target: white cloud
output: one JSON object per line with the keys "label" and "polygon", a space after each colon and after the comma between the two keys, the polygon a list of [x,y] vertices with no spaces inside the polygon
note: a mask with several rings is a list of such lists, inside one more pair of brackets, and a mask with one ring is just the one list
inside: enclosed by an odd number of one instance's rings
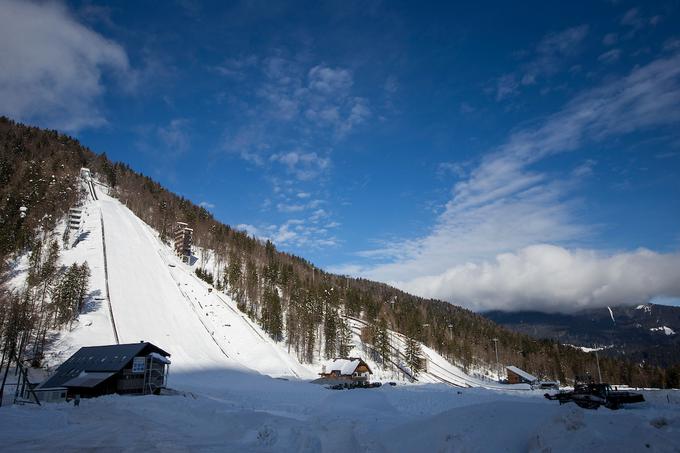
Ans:
{"label": "white cloud", "polygon": [[287,153],[275,154],[270,157],[270,161],[281,163],[285,166],[288,172],[294,175],[301,180],[309,180],[314,178],[320,174],[330,166],[330,158],[320,156],[314,152],[308,153],[293,151]]}
{"label": "white cloud", "polygon": [[277,206],[277,211],[287,213],[300,212],[304,210],[305,210],[305,205],[301,204],[294,204],[278,203]]}
{"label": "white cloud", "polygon": [[399,83],[397,77],[393,75],[389,75],[386,80],[384,85],[384,89],[387,95],[390,96],[394,95],[399,89]]}
{"label": "white cloud", "polygon": [[[417,239],[385,243],[384,247],[363,252],[361,256],[383,263],[363,268],[362,276],[393,283],[423,295],[433,295],[426,287],[445,288],[452,275],[473,275],[472,271],[461,274],[464,269],[494,268],[488,262],[497,255],[536,258],[521,252],[537,244],[572,244],[587,238],[596,228],[580,224],[574,214],[575,206],[569,198],[574,178],[584,177],[592,168],[595,162],[587,162],[562,179],[534,170],[535,164],[555,154],[574,150],[585,144],[648,128],[676,125],[680,120],[680,53],[636,68],[627,76],[582,93],[536,127],[517,130],[494,152],[485,156],[467,176],[453,187],[451,199],[428,235]],[[442,289],[437,293],[443,298],[465,305],[475,306],[477,299],[465,299],[462,293],[447,292]],[[526,290],[526,298],[538,306],[533,290],[518,284],[508,301],[520,304],[522,288]],[[490,297],[485,303],[490,306],[492,295],[500,305],[504,296],[493,289],[494,282],[482,280],[478,284],[486,284]],[[657,284],[653,273],[658,268],[635,267],[650,284]],[[662,285],[646,287],[649,294],[660,294],[668,288]],[[660,260],[666,264],[668,256],[651,254],[649,261]],[[624,267],[637,260],[612,260]],[[543,302],[550,307],[552,294],[547,291]],[[580,257],[592,252],[566,252]],[[598,258],[594,264],[607,262]]]}
{"label": "white cloud", "polygon": [[662,20],[661,16],[657,15],[649,17],[645,17],[640,14],[640,9],[636,7],[628,10],[624,15],[620,21],[621,25],[629,27],[630,31],[627,35],[627,37],[633,36],[637,31],[649,26],[655,26]]}
{"label": "white cloud", "polygon": [[244,231],[262,240],[270,240],[279,247],[298,247],[308,249],[317,249],[337,246],[338,240],[328,232],[327,228],[317,226],[303,219],[290,219],[280,224],[271,224],[259,227],[248,224],[240,224],[236,228]]}
{"label": "white cloud", "polygon": [[342,95],[348,92],[353,83],[352,73],[349,70],[341,68],[332,68],[322,65],[318,65],[309,70],[309,87],[313,90],[321,92],[325,94],[338,95]]}
{"label": "white cloud", "polygon": [[632,252],[601,256],[593,251],[583,250],[570,251],[561,247],[541,244],[523,248],[517,252],[498,255],[495,260],[474,264],[469,263],[452,267],[438,275],[421,277],[407,282],[398,282],[399,287],[423,296],[443,299],[462,304],[474,310],[504,309],[513,311],[517,309],[567,312],[589,307],[599,307],[647,302],[655,296],[680,297],[680,254],[659,254],[643,249]]}
{"label": "white cloud", "polygon": [[520,85],[515,74],[505,74],[498,78],[496,82],[496,100],[502,100],[518,93],[519,85]]}
{"label": "white cloud", "polygon": [[586,24],[566,29],[562,31],[545,35],[537,45],[530,60],[522,65],[518,71],[500,76],[496,81],[496,100],[502,100],[519,93],[521,86],[532,85],[537,83],[539,79],[551,76],[562,70],[567,59],[578,54],[588,33],[589,28]]}
{"label": "white cloud", "polygon": [[28,1],[0,0],[0,82],[0,108],[2,113],[23,121],[35,121],[46,126],[72,131],[106,124],[106,118],[96,103],[105,90],[103,79],[106,72],[132,81],[127,55],[122,47],[76,21],[69,11],[59,3],[49,2],[36,3]]}
{"label": "white cloud", "polygon": [[214,70],[223,76],[241,80],[246,77],[246,71],[256,65],[259,61],[255,54],[238,58],[229,58],[223,61],[223,63],[214,67]]}
{"label": "white cloud", "polygon": [[593,169],[598,162],[592,159],[588,159],[575,168],[571,173],[574,177],[583,177],[591,175],[593,173]]}
{"label": "white cloud", "polygon": [[157,134],[162,143],[166,146],[165,152],[171,155],[176,155],[180,154],[188,149],[190,144],[189,134],[187,130],[189,121],[185,119],[174,119],[166,126],[158,127]]}
{"label": "white cloud", "polygon": [[198,205],[207,209],[213,209],[215,208],[215,204],[212,203],[207,201],[201,201]]}
{"label": "white cloud", "polygon": [[617,33],[607,33],[603,38],[603,44],[607,46],[609,46],[613,45],[618,42],[619,37]]}
{"label": "white cloud", "polygon": [[616,61],[620,58],[621,54],[622,53],[620,49],[612,49],[603,53],[598,57],[598,61],[600,61],[604,63],[612,63]]}

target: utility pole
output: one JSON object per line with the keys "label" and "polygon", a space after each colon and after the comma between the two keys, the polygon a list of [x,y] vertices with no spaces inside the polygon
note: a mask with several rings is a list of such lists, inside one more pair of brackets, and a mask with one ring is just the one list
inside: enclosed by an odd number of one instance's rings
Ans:
{"label": "utility pole", "polygon": [[599,352],[595,351],[596,360],[598,373],[599,383],[602,383],[602,377],[599,362],[599,358],[598,353]]}
{"label": "utility pole", "polygon": [[500,382],[500,367],[499,363],[498,350],[497,346],[498,340],[497,338],[493,338],[492,341],[494,342],[496,359],[497,367],[498,379]]}

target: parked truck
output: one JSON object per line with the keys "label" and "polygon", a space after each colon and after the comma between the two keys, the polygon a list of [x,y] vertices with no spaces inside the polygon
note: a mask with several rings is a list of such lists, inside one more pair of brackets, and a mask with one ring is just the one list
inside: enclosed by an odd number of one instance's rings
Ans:
{"label": "parked truck", "polygon": [[545,393],[545,398],[558,401],[562,404],[573,402],[580,407],[588,409],[596,409],[603,406],[613,410],[619,409],[624,404],[636,403],[645,401],[642,394],[626,391],[620,391],[612,389],[611,385],[604,383],[589,383],[587,384],[576,384],[573,391],[564,391],[554,394]]}

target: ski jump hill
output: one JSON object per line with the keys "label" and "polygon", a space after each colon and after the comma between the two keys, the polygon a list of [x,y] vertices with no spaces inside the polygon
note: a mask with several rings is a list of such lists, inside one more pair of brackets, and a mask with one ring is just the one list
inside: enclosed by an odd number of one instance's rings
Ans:
{"label": "ski jump hill", "polygon": [[[170,247],[161,241],[158,234],[115,198],[108,195],[108,188],[89,177],[83,181],[89,195],[78,237],[74,246],[63,253],[64,264],[87,261],[92,269],[91,293],[93,297],[73,330],[60,332],[48,356],[48,364],[56,366],[82,346],[149,341],[171,353],[173,374],[213,369],[229,369],[251,371],[277,378],[308,380],[317,377],[322,363],[303,364],[280,343],[275,342],[254,322],[238,310],[235,302],[226,294],[216,290],[195,275],[195,267],[181,261]],[[442,383],[457,387],[510,388],[471,376],[423,344],[422,349],[429,368],[416,377],[419,383]],[[366,322],[355,318],[347,318],[353,333],[353,355],[362,356],[373,369],[375,379],[409,381],[408,373],[399,371],[399,358],[406,349],[406,338],[397,332],[390,332],[394,370],[386,371],[365,355],[370,346],[361,344],[360,333]]]}

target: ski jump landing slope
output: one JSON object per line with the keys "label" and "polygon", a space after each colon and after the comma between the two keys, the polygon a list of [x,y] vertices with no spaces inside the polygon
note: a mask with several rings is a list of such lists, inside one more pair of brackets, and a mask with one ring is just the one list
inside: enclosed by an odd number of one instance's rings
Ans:
{"label": "ski jump landing slope", "polygon": [[273,376],[313,377],[312,371],[304,367],[238,312],[233,301],[224,295],[210,293],[206,284],[193,276],[190,269],[178,261],[150,228],[117,200],[100,192],[95,203],[100,207],[103,221],[111,307],[120,343],[132,343],[140,341],[149,341],[169,352],[173,363],[172,368],[175,373],[207,369],[228,368],[246,371],[252,370]]}

